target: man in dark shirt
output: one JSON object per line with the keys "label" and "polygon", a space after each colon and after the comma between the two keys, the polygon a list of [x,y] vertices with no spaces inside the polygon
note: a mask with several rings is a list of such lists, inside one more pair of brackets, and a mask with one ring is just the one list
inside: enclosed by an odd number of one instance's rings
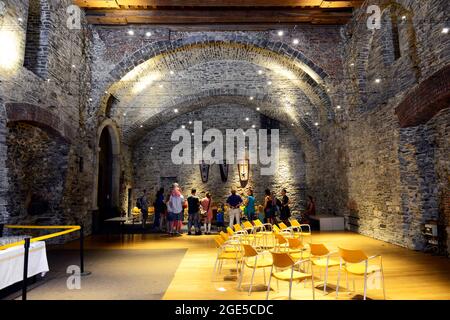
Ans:
{"label": "man in dark shirt", "polygon": [[191,229],[193,225],[194,227],[196,235],[200,234],[199,222],[200,208],[200,200],[198,196],[196,194],[196,190],[194,187],[191,191],[191,195],[187,198],[188,206],[188,235],[191,235]]}
{"label": "man in dark shirt", "polygon": [[226,203],[230,206],[229,215],[230,222],[229,220],[229,225],[231,228],[234,224],[234,219],[238,225],[239,223],[240,225],[240,217],[241,213],[240,206],[243,202],[242,198],[238,195],[236,194],[236,190],[232,188],[231,193],[231,194],[227,199]]}

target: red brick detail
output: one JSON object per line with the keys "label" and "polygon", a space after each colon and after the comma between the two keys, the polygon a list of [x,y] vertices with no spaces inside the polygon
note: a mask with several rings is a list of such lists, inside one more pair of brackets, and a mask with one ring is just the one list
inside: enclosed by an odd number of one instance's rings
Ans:
{"label": "red brick detail", "polygon": [[395,111],[399,119],[400,125],[402,127],[409,127],[424,124],[440,111],[450,107],[450,66],[446,66],[425,80],[398,105]]}
{"label": "red brick detail", "polygon": [[76,136],[76,130],[71,126],[65,122],[59,117],[48,110],[42,108],[31,104],[23,103],[5,103],[8,124],[10,122],[25,122],[33,124],[40,127],[43,127],[57,133],[68,142],[72,143]]}

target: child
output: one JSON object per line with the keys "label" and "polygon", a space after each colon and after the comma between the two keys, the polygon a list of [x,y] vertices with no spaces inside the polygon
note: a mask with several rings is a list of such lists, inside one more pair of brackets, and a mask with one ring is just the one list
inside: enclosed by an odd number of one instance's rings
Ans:
{"label": "child", "polygon": [[264,207],[262,205],[258,205],[260,206],[257,206],[258,214],[258,219],[262,222],[263,222],[265,217],[264,214]]}
{"label": "child", "polygon": [[218,206],[216,218],[216,225],[218,229],[218,233],[219,232],[224,230],[224,209],[223,204],[222,204]]}

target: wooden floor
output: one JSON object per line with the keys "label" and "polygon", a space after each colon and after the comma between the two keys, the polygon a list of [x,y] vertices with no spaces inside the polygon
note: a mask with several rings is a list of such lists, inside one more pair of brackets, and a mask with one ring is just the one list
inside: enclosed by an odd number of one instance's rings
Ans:
{"label": "wooden floor", "polygon": [[[86,249],[121,249],[125,250],[142,249],[186,248],[188,249],[168,289],[162,299],[265,299],[263,270],[258,270],[255,276],[256,291],[250,296],[243,290],[239,291],[236,287],[235,274],[235,263],[224,264],[222,275],[213,282],[211,277],[217,252],[213,240],[212,236],[192,236],[170,237],[158,234],[137,235],[125,235],[121,240],[117,236],[110,239],[98,236],[87,238],[86,243]],[[450,299],[450,259],[413,251],[357,234],[348,232],[318,233],[313,235],[313,241],[325,243],[330,249],[337,249],[337,245],[349,248],[360,248],[364,250],[370,255],[381,254],[383,258],[387,299],[403,300],[408,299]],[[331,269],[328,282],[330,287],[327,294],[323,294],[322,283],[318,277],[315,282],[316,300],[336,300],[334,291],[337,277],[337,269]],[[357,278],[355,293],[346,289],[345,276],[341,284],[339,299],[360,299],[363,288],[363,282]],[[312,299],[311,283],[293,285],[293,299]],[[278,293],[274,281],[269,299],[287,299],[287,284],[280,282]],[[383,299],[382,290],[370,289],[368,293],[368,299]],[[243,282],[243,289],[248,288],[251,272],[247,268]],[[65,246],[69,249],[77,249],[77,242]],[[353,283],[351,278],[349,287],[353,289]]]}

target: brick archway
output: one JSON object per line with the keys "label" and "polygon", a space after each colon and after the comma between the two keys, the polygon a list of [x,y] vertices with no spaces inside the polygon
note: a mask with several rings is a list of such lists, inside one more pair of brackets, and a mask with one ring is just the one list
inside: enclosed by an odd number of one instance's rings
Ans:
{"label": "brick archway", "polygon": [[442,110],[450,107],[450,65],[440,70],[421,83],[409,93],[397,107],[395,112],[398,117],[401,128],[416,126],[427,122]]}
{"label": "brick archway", "polygon": [[[282,74],[288,81],[295,82],[294,86],[307,95],[310,100],[314,100],[316,105],[322,110],[323,119],[331,120],[335,117],[331,99],[326,90],[330,76],[321,68],[299,51],[284,43],[265,40],[255,40],[245,36],[217,36],[205,35],[170,41],[159,41],[141,48],[129,56],[125,58],[110,71],[108,79],[101,88],[105,93],[99,101],[100,105],[97,111],[99,115],[104,115],[111,93],[120,99],[121,91],[128,89],[130,83],[134,82],[138,73],[148,68],[149,62],[157,59],[164,60],[169,57],[193,50],[199,51],[216,50],[226,48],[229,52],[225,52],[224,56],[230,54],[233,61],[233,54],[242,50],[251,54],[239,56],[239,60],[249,64],[253,63],[257,65],[260,60],[272,60],[286,67],[286,72],[290,75]],[[215,56],[210,55],[210,59],[214,62]],[[167,74],[169,70],[164,70],[163,74]],[[193,56],[194,61],[199,54]],[[178,65],[173,68],[178,69]],[[262,68],[271,68],[266,66]]]}
{"label": "brick archway", "polygon": [[26,103],[6,103],[5,107],[7,123],[16,122],[26,122],[46,129],[56,133],[68,142],[71,143],[76,139],[76,130],[70,125],[58,116],[43,108],[38,106]]}

